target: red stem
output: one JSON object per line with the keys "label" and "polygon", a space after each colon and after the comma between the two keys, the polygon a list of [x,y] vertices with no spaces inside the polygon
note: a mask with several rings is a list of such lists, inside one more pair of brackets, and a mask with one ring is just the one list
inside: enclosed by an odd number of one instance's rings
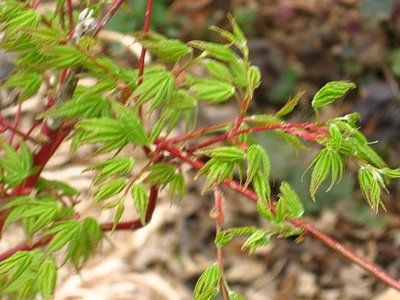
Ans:
{"label": "red stem", "polygon": [[[144,28],[143,30],[146,34],[149,30],[150,26],[151,15],[153,2],[152,0],[148,0],[145,14]],[[139,79],[138,84],[139,86],[142,82],[142,77],[144,72],[145,58],[146,52],[146,48],[142,46],[141,52],[139,60],[139,71],[138,75]]]}
{"label": "red stem", "polygon": [[[319,125],[311,123],[282,123],[280,124],[268,125],[249,128],[233,132],[226,133],[210,139],[202,143],[188,149],[187,152],[191,153],[195,151],[219,142],[241,134],[250,133],[261,131],[276,130],[281,130],[291,134],[296,135],[300,137],[305,140],[309,140],[314,141],[319,138],[329,133],[323,128],[317,126]],[[309,132],[307,131],[315,131],[320,133]]]}
{"label": "red stem", "polygon": [[124,0],[114,0],[112,3],[110,8],[106,13],[99,21],[95,29],[94,36],[96,36],[104,27],[111,18],[116,12],[122,4],[123,4]]}
{"label": "red stem", "polygon": [[19,102],[15,116],[11,130],[12,131],[10,136],[9,141],[10,146],[12,146],[12,145],[16,132],[19,130],[17,129],[21,113],[22,106],[22,102]]}
{"label": "red stem", "polygon": [[[303,228],[307,233],[311,235],[322,243],[350,261],[362,268],[376,278],[400,292],[400,282],[395,279],[378,266],[370,262],[334,239],[320,231],[311,224],[307,223],[300,219],[292,219],[288,221],[297,228]],[[165,143],[158,143],[160,148],[167,151],[174,156],[189,164],[194,168],[200,170],[204,164],[199,160],[192,158],[190,154],[182,152],[178,149]],[[249,188],[244,188],[238,183],[232,180],[226,179],[223,183],[233,190],[245,196],[253,202],[257,202],[257,196],[254,191]],[[271,209],[274,210],[274,206],[272,205]]]}
{"label": "red stem", "polygon": [[68,19],[69,23],[69,35],[71,36],[73,34],[74,28],[73,13],[73,9],[72,0],[67,0]]}

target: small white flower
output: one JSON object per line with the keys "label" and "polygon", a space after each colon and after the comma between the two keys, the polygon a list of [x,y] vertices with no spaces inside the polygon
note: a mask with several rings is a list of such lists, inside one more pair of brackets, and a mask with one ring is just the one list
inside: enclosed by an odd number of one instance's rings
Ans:
{"label": "small white flower", "polygon": [[96,24],[96,19],[92,16],[94,11],[91,9],[85,8],[79,15],[77,24],[76,24],[72,38],[75,42],[77,42],[85,35],[89,35],[94,31]]}

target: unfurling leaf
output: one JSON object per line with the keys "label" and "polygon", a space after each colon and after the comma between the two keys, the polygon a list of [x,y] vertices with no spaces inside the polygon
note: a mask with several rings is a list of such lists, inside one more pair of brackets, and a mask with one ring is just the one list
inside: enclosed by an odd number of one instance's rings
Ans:
{"label": "unfurling leaf", "polygon": [[377,213],[379,206],[382,206],[385,210],[385,208],[381,199],[381,189],[386,189],[383,178],[381,172],[377,169],[369,165],[366,165],[359,168],[358,179],[361,191],[364,197],[367,201],[371,208]]}
{"label": "unfurling leaf", "polygon": [[232,82],[232,75],[228,67],[224,64],[217,61],[210,59],[204,60],[204,64],[206,68],[207,73],[214,78],[220,80],[228,82]]}
{"label": "unfurling leaf", "polygon": [[304,209],[302,204],[297,194],[291,187],[287,182],[282,182],[280,188],[280,198],[279,202],[282,202],[284,207],[285,213],[288,217],[293,218],[298,218],[302,216],[304,212]]}
{"label": "unfurling leaf", "polygon": [[356,87],[355,83],[347,81],[331,81],[321,88],[315,95],[312,101],[312,106],[314,109],[318,109],[334,102],[345,94],[351,89],[357,88]]}
{"label": "unfurling leaf", "polygon": [[221,61],[230,62],[237,60],[238,58],[234,52],[227,46],[215,43],[208,42],[195,40],[196,41],[190,41],[188,44],[193,47],[201,50],[206,51],[209,56],[217,59]]}
{"label": "unfurling leaf", "polygon": [[300,99],[304,94],[305,92],[303,91],[296,94],[296,95],[290,98],[287,102],[275,115],[275,117],[280,118],[288,114],[293,111],[293,110],[297,105]]}
{"label": "unfurling leaf", "polygon": [[249,250],[250,255],[251,254],[260,247],[264,246],[269,243],[271,236],[272,235],[267,233],[262,230],[257,230],[252,234],[250,236],[242,246],[242,250]]}
{"label": "unfurling leaf", "polygon": [[216,263],[207,268],[199,278],[195,286],[193,294],[194,300],[212,300],[219,292],[219,282],[221,278],[221,272],[217,263]]}
{"label": "unfurling leaf", "polygon": [[313,166],[313,169],[311,177],[310,192],[312,198],[315,202],[315,195],[318,189],[321,185],[326,179],[329,173],[331,173],[331,183],[327,191],[329,191],[334,185],[340,181],[344,171],[344,165],[342,156],[332,148],[325,148],[320,151],[314,159],[310,166]]}

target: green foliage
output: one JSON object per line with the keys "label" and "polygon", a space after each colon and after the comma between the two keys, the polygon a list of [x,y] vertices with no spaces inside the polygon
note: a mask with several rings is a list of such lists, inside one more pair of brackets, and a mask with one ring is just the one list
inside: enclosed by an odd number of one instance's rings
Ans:
{"label": "green foliage", "polygon": [[191,86],[190,91],[194,93],[195,98],[201,101],[212,103],[218,103],[225,102],[235,94],[235,88],[231,84],[226,82],[214,79],[199,79]]}
{"label": "green foliage", "polygon": [[50,254],[61,249],[65,246],[67,246],[66,258],[72,262],[77,269],[80,269],[87,260],[92,252],[96,249],[103,236],[103,232],[97,222],[92,218],[87,218],[80,221],[76,220],[61,221],[57,223],[45,232],[49,235],[53,237],[46,249],[46,253]]}
{"label": "green foliage", "polygon": [[149,200],[147,193],[147,189],[146,188],[142,183],[138,182],[133,186],[131,191],[132,195],[132,199],[133,199],[136,210],[139,214],[142,225],[146,223],[146,213]]}
{"label": "green foliage", "polygon": [[221,279],[222,274],[217,263],[214,264],[207,268],[202,274],[199,278],[195,286],[193,296],[195,300],[212,300],[216,297],[219,292],[219,283]]}
{"label": "green foliage", "polygon": [[141,44],[145,46],[150,52],[162,60],[169,62],[175,63],[179,61],[183,57],[188,54],[192,52],[192,49],[185,44],[179,40],[175,39],[168,39],[158,34],[152,32],[144,35],[140,40]]}
{"label": "green foliage", "polygon": [[14,187],[21,183],[27,177],[34,174],[36,170],[33,166],[32,155],[28,147],[25,143],[22,143],[18,152],[8,145],[0,140],[0,146],[5,152],[4,156],[0,158],[0,167],[2,171],[2,175],[0,179],[3,182],[10,188]]}
{"label": "green foliage", "polygon": [[79,144],[87,143],[91,144],[98,143],[102,143],[103,145],[98,151],[98,153],[105,153],[114,150],[120,150],[130,143],[140,146],[145,146],[148,142],[146,134],[137,113],[124,106],[115,104],[113,108],[115,112],[115,118],[107,117],[84,119],[78,124],[78,129],[85,133],[81,136],[77,136]]}

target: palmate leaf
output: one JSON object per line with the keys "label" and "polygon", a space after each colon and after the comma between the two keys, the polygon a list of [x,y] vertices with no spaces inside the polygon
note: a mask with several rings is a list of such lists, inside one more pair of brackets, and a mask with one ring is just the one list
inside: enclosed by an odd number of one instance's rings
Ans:
{"label": "palmate leaf", "polygon": [[194,82],[194,84],[190,87],[190,91],[193,92],[195,98],[201,101],[212,103],[219,103],[224,102],[233,96],[235,92],[235,88],[230,84],[226,82],[214,79],[199,79]]}
{"label": "palmate leaf", "polygon": [[166,163],[156,163],[158,164],[154,164],[148,168],[150,172],[144,181],[149,184],[154,185],[158,185],[165,186],[172,181],[176,174],[176,166],[175,168],[172,164]]}
{"label": "palmate leaf", "polygon": [[138,116],[137,113],[128,108],[116,103],[113,103],[113,108],[116,114],[116,118],[107,117],[87,119],[81,120],[77,127],[82,132],[78,138],[78,144],[89,143],[102,143],[103,145],[98,151],[98,153],[105,153],[116,149],[120,150],[129,143],[140,146],[147,145],[148,141],[146,133]]}
{"label": "palmate leaf", "polygon": [[179,61],[179,59],[192,52],[192,49],[181,41],[176,39],[168,39],[156,33],[152,32],[148,32],[141,37],[139,37],[140,43],[148,50],[153,54],[162,60],[175,63]]}
{"label": "palmate leaf", "polygon": [[111,180],[101,185],[101,187],[95,191],[93,195],[95,203],[96,202],[98,202],[103,201],[112,197],[118,194],[126,187],[128,183],[127,179],[123,178],[118,178]]}
{"label": "palmate leaf", "polygon": [[57,223],[47,230],[46,234],[51,236],[54,235],[52,239],[48,245],[46,251],[48,255],[62,248],[67,245],[67,259],[71,260],[71,261],[77,269],[80,269],[87,260],[89,256],[97,247],[103,235],[101,228],[94,218],[86,218],[79,221],[78,220],[62,221]]}
{"label": "palmate leaf", "polygon": [[202,274],[199,278],[194,288],[193,296],[195,300],[213,300],[219,292],[219,282],[222,276],[221,272],[217,263],[215,263],[207,268]]}
{"label": "palmate leaf", "polygon": [[135,164],[135,160],[129,156],[117,156],[106,160],[102,162],[96,163],[83,171],[97,170],[98,172],[93,180],[93,184],[98,184],[104,181],[110,177],[116,175],[128,175],[132,170]]}
{"label": "palmate leaf", "polygon": [[18,152],[11,147],[7,144],[0,141],[0,147],[4,148],[5,154],[3,157],[0,157],[0,168],[2,169],[3,177],[2,179],[8,186],[10,188],[14,187],[21,183],[27,177],[34,174],[36,170],[33,166],[32,155],[28,147],[25,143],[21,143]]}
{"label": "palmate leaf", "polygon": [[175,78],[172,73],[166,70],[162,67],[156,66],[158,67],[149,68],[144,72],[142,84],[135,89],[133,93],[133,97],[137,97],[138,99],[137,105],[140,105],[151,100],[152,102],[150,110],[151,112],[160,106],[169,103],[176,90]]}
{"label": "palmate leaf", "polygon": [[64,102],[60,105],[42,114],[41,116],[52,116],[70,118],[93,118],[106,117],[110,116],[111,106],[108,100],[99,94],[83,94]]}
{"label": "palmate leaf", "polygon": [[85,60],[87,59],[85,55],[75,47],[71,45],[57,45],[50,47],[41,49],[42,53],[46,58],[45,64],[49,67],[62,69],[63,68],[67,68],[79,66],[84,64]]}

